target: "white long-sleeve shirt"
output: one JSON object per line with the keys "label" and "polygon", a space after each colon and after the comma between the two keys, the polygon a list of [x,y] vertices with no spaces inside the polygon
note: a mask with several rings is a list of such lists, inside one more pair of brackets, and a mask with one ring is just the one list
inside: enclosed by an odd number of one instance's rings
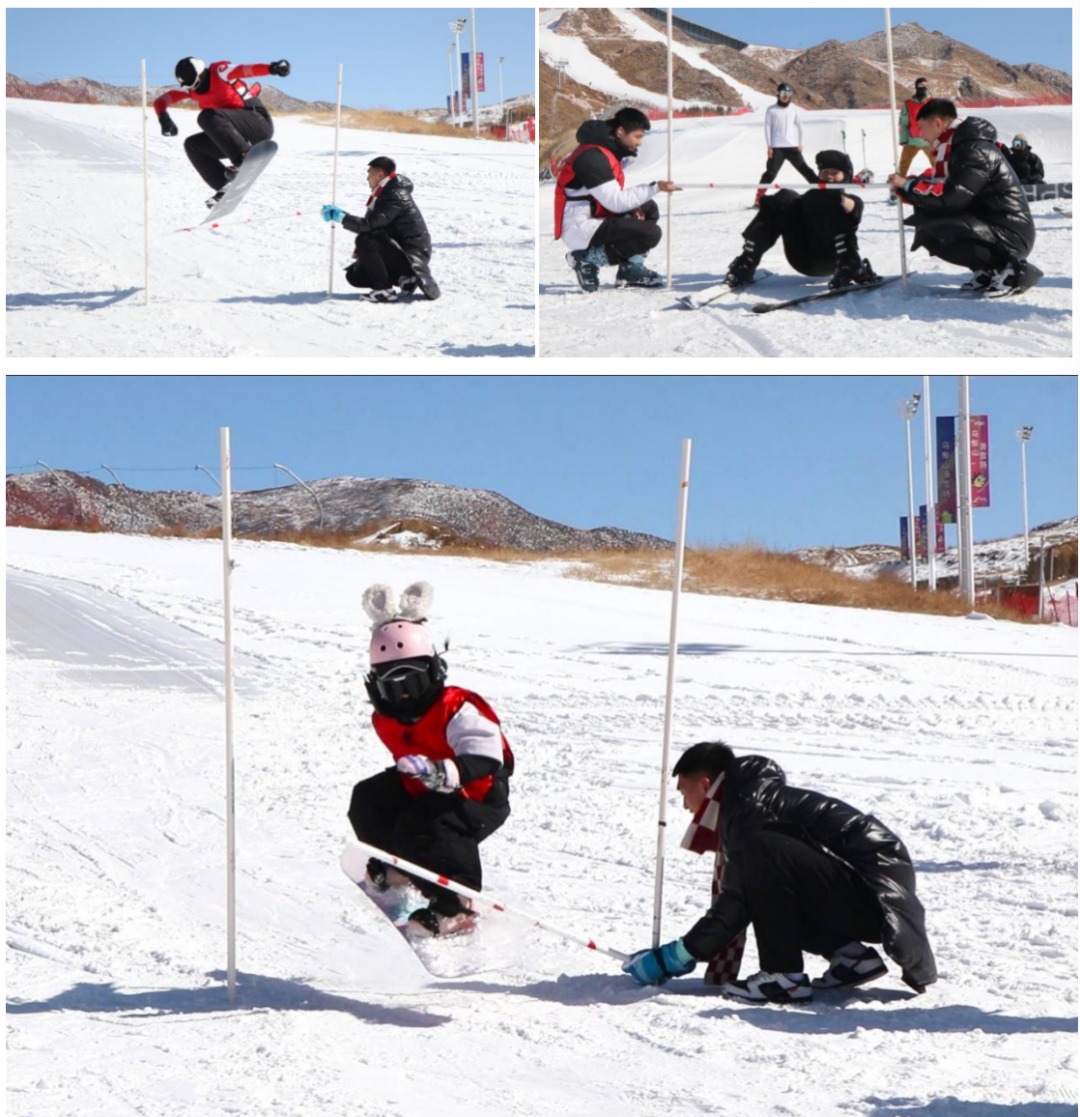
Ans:
{"label": "white long-sleeve shirt", "polygon": [[770,149],[800,147],[804,145],[803,130],[803,111],[790,101],[785,107],[776,102],[767,109],[765,117],[765,133],[766,147]]}

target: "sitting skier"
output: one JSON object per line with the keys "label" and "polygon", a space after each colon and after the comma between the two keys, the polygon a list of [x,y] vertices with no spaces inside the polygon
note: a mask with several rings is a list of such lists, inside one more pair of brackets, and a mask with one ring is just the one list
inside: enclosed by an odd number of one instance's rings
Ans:
{"label": "sitting skier", "polygon": [[[154,104],[163,136],[178,136],[178,129],[167,110],[171,105],[188,98],[194,100],[201,108],[197,121],[201,133],[187,137],[184,144],[189,160],[204,180],[216,192],[206,203],[211,208],[222,198],[226,184],[234,179],[247,152],[257,143],[272,138],[274,127],[269,112],[259,98],[261,88],[258,83],[249,87],[241,78],[270,75],[287,78],[291,70],[288,61],[237,66],[230,71],[231,63],[224,61],[207,64],[199,59],[188,57],[178,62],[174,72],[181,90],[169,90],[155,100]],[[228,167],[222,165],[222,160],[228,160]]]}
{"label": "sitting skier", "polygon": [[646,267],[645,258],[662,240],[658,208],[653,199],[658,192],[672,192],[682,189],[667,181],[625,187],[624,167],[636,156],[650,126],[648,118],[636,108],[622,108],[608,120],[589,120],[582,124],[576,135],[578,145],[564,162],[557,175],[555,197],[555,236],[570,250],[566,257],[582,289],[589,294],[599,289],[599,267],[618,265],[615,287],[657,287],[665,283],[660,275]]}
{"label": "sitting skier", "polygon": [[354,262],[346,271],[346,280],[354,287],[370,289],[370,293],[360,297],[367,301],[381,303],[395,302],[398,298],[395,286],[404,294],[412,294],[418,290],[430,300],[438,299],[441,292],[430,270],[432,244],[425,222],[412,196],[413,184],[408,178],[397,174],[395,161],[382,155],[368,163],[367,179],[371,190],[365,215],[357,218],[332,205],[323,205],[323,220],[339,222],[348,231],[356,234]]}
{"label": "sitting skier", "polygon": [[895,174],[887,177],[902,202],[912,205],[915,211],[904,223],[916,229],[912,250],[924,247],[930,255],[973,271],[964,288],[980,291],[1019,294],[1036,284],[1044,274],[1027,259],[1035,243],[1035,227],[1024,192],[1009,163],[996,144],[997,132],[989,122],[973,116],[959,122],[955,103],[937,97],[927,102],[917,114],[922,133],[935,147],[936,162],[932,178],[908,178]]}
{"label": "sitting skier", "polygon": [[1010,147],[998,145],[1015,172],[1023,185],[1040,184],[1045,181],[1045,170],[1042,160],[1033,150],[1025,134],[1017,134],[1013,139]]}
{"label": "sitting skier", "polygon": [[[375,732],[394,758],[395,765],[354,785],[348,816],[358,839],[479,892],[483,875],[477,846],[509,817],[508,778],[513,773],[513,755],[494,711],[481,696],[462,688],[445,685],[446,666],[424,624],[433,591],[425,582],[408,587],[395,610],[389,586],[373,585],[363,595],[364,610],[373,622],[370,650],[371,669],[364,682],[375,709],[372,720]],[[413,881],[430,903],[409,916],[410,927],[424,935],[446,935],[471,929],[476,917],[468,901],[447,889],[420,879]],[[382,890],[392,884],[394,871],[375,859],[368,863],[368,883]]]}
{"label": "sitting skier", "polygon": [[[751,281],[763,255],[781,238],[787,261],[798,273],[809,276],[831,276],[830,289],[879,282],[868,260],[860,255],[857,233],[863,210],[863,200],[840,190],[811,190],[802,194],[788,188],[760,199],[759,211],[744,232],[743,252],[729,264],[725,281],[732,289],[742,287]],[[837,184],[853,182],[854,170],[850,157],[839,151],[820,151],[815,159],[820,182]]]}
{"label": "sitting skier", "polygon": [[[749,1003],[806,1003],[815,991],[859,986],[886,974],[885,962],[869,943],[882,943],[887,954],[900,966],[904,982],[920,993],[937,978],[910,856],[900,839],[874,817],[817,792],[788,787],[784,773],[776,763],[762,756],[737,757],[720,741],[695,744],[682,755],[673,770],[684,804],[694,817],[683,845],[697,852],[715,851],[718,865],[710,911],[682,938],[634,955],[623,967],[641,985],[656,985],[691,972],[700,961],[725,960],[735,944],[739,957],[745,929],[754,926],[761,971],[746,979],[729,978],[718,986],[722,994]],[[804,970],[804,951],[830,959],[826,973],[811,982]]]}

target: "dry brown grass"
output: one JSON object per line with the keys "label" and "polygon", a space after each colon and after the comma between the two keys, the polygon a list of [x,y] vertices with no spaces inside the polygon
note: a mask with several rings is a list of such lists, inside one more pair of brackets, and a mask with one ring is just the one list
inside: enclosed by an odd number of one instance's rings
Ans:
{"label": "dry brown grass", "polygon": [[[459,138],[467,131],[442,122],[428,122],[409,115],[382,108],[364,110],[342,110],[342,125],[351,128],[407,134],[433,135]],[[332,111],[302,113],[307,120],[320,125],[334,127],[337,112]],[[471,124],[466,134],[472,137]]]}

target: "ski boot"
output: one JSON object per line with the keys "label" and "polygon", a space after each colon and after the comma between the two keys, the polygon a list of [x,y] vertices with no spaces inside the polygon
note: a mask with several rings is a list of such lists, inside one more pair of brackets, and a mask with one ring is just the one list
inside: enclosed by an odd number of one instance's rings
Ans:
{"label": "ski boot", "polygon": [[470,901],[453,894],[451,899],[437,898],[424,907],[412,912],[408,919],[408,929],[415,934],[426,937],[447,937],[467,933],[475,929],[477,914],[472,908]]}
{"label": "ski boot", "polygon": [[866,946],[860,942],[852,942],[843,947],[831,956],[828,969],[821,977],[812,979],[812,987],[816,989],[834,989],[858,987],[885,975],[887,968],[879,953],[872,947]]}
{"label": "ski boot", "polygon": [[794,974],[770,973],[762,971],[745,980],[735,980],[724,983],[719,990],[724,995],[751,1004],[763,1004],[768,1003],[785,1004],[808,1003],[813,999],[813,989],[805,973]]}
{"label": "ski boot", "polygon": [[985,291],[989,288],[993,272],[982,270],[975,270],[969,280],[961,285],[961,290],[978,292]]}
{"label": "ski boot", "polygon": [[366,882],[371,888],[380,893],[388,891],[391,887],[401,887],[411,885],[411,880],[394,868],[375,858],[371,858],[368,862],[366,873]]}
{"label": "ski boot", "polygon": [[856,255],[845,255],[841,259],[833,276],[829,283],[829,289],[838,289],[851,286],[861,286],[880,282],[880,277],[873,270],[867,258],[860,258]]}
{"label": "ski boot", "polygon": [[393,288],[388,288],[383,290],[374,290],[360,295],[361,301],[383,304],[394,303],[398,301],[398,297]]}
{"label": "ski boot", "polygon": [[617,272],[615,282],[616,288],[638,287],[647,288],[663,287],[665,283],[664,278],[658,273],[649,269],[645,264],[645,255],[636,255],[620,265]]}
{"label": "ski boot", "polygon": [[754,255],[745,250],[729,264],[724,280],[727,285],[734,290],[742,287],[750,283],[756,271],[759,261]]}
{"label": "ski boot", "polygon": [[986,289],[988,294],[1000,297],[1004,295],[1019,295],[1037,284],[1043,277],[1044,273],[1028,261],[1014,258],[1009,260],[1005,267],[992,273]]}
{"label": "ski boot", "polygon": [[599,288],[599,268],[608,264],[607,252],[604,248],[600,246],[586,250],[580,250],[572,251],[566,254],[566,261],[569,266],[574,269],[576,278],[581,289],[587,293],[595,293]]}

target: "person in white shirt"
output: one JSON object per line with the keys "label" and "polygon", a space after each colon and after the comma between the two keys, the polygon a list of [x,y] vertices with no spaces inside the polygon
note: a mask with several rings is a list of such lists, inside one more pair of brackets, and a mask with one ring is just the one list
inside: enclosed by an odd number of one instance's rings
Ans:
{"label": "person in white shirt", "polygon": [[[794,90],[789,84],[783,83],[777,87],[777,102],[769,107],[765,116],[765,135],[767,151],[767,166],[760,180],[761,184],[773,183],[784,162],[788,160],[807,182],[816,183],[818,179],[815,173],[807,164],[802,154],[804,140],[802,119],[803,113],[792,101]],[[758,207],[767,189],[759,188],[753,206]]]}

